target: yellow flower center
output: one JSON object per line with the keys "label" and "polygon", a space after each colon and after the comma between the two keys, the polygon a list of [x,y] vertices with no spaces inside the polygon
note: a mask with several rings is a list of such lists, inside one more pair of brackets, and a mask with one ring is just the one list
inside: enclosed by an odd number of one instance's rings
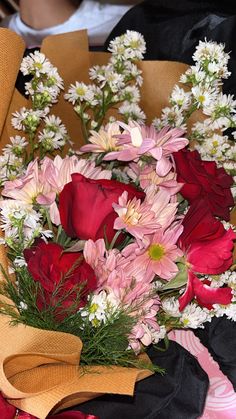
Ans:
{"label": "yellow flower center", "polygon": [[201,104],[202,103],[205,101],[205,96],[203,95],[199,95],[198,100]]}
{"label": "yellow flower center", "polygon": [[136,211],[134,207],[130,206],[127,209],[127,210],[123,217],[125,223],[129,225],[136,225],[138,224],[141,217],[141,214],[140,214]]}
{"label": "yellow flower center", "polygon": [[82,87],[78,87],[76,90],[76,92],[78,95],[79,96],[84,96],[85,94],[85,89]]}
{"label": "yellow flower center", "polygon": [[89,309],[90,313],[95,313],[96,312],[98,308],[98,304],[95,303],[91,305]]}
{"label": "yellow flower center", "polygon": [[130,46],[132,49],[136,49],[139,48],[140,42],[139,44],[139,40],[133,40],[130,42]]}
{"label": "yellow flower center", "polygon": [[159,244],[154,244],[150,246],[148,250],[149,255],[152,260],[156,260],[157,261],[161,259],[164,255],[165,254],[165,250],[163,246]]}
{"label": "yellow flower center", "polygon": [[41,70],[43,66],[42,67],[42,63],[36,62],[34,64],[34,68]]}

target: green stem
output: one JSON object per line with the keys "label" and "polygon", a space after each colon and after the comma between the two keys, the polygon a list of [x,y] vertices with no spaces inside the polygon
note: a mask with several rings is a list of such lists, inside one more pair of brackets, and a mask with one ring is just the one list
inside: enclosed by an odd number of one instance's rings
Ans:
{"label": "green stem", "polygon": [[109,246],[109,250],[113,249],[114,246],[116,242],[122,231],[120,230],[118,230],[114,236]]}
{"label": "green stem", "polygon": [[54,235],[53,227],[50,216],[48,209],[46,209],[46,217],[49,230],[51,230],[53,234],[54,237]]}

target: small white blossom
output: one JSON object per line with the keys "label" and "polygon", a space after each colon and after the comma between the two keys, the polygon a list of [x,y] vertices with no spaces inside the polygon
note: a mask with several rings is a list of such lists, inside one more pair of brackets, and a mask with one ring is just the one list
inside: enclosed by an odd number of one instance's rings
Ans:
{"label": "small white blossom", "polygon": [[14,259],[14,264],[15,266],[20,268],[24,266],[28,266],[27,265],[26,261],[24,257],[19,256]]}
{"label": "small white blossom", "polygon": [[173,105],[177,105],[182,108],[182,110],[188,109],[191,104],[191,92],[187,92],[183,89],[176,85],[173,90],[170,97],[170,101],[172,104]]}
{"label": "small white blossom", "polygon": [[69,92],[64,95],[65,99],[66,99],[73,104],[74,104],[78,101],[82,102],[85,101],[89,103],[93,104],[94,96],[94,92],[90,85],[86,85],[85,83],[76,81],[74,85],[72,83],[70,86],[68,91]]}
{"label": "small white blossom", "polygon": [[163,299],[162,303],[162,307],[165,312],[169,315],[175,317],[180,317],[181,315],[180,311],[179,310],[179,303],[178,299],[174,297],[169,297],[171,298],[167,298]]}
{"label": "small white blossom", "polygon": [[66,139],[58,135],[53,131],[47,131],[45,128],[43,131],[39,133],[38,138],[39,143],[42,144],[43,148],[48,151],[51,151],[55,150],[60,149],[65,145]]}
{"label": "small white blossom", "polygon": [[107,292],[103,290],[98,294],[91,297],[87,306],[81,310],[82,317],[88,317],[89,321],[96,327],[102,323],[106,323],[107,319],[118,309],[118,306],[115,298],[112,293],[107,294]]}
{"label": "small white blossom", "polygon": [[8,144],[2,149],[3,153],[7,154],[11,154],[12,153],[17,156],[21,156],[24,151],[26,146],[28,145],[28,141],[25,138],[18,135],[14,136],[16,137],[10,137],[11,144]]}
{"label": "small white blossom", "polygon": [[23,172],[24,168],[23,158],[19,157],[12,153],[4,152],[6,153],[1,156],[0,157],[0,184],[2,184],[7,180],[12,180],[16,178],[16,176]]}
{"label": "small white blossom", "polygon": [[141,109],[138,104],[125,102],[119,107],[119,113],[124,116],[127,122],[132,121],[130,120],[137,121],[138,123],[142,123],[145,121],[146,117],[144,113]]}
{"label": "small white blossom", "polygon": [[236,304],[234,303],[231,304],[226,307],[225,313],[228,319],[233,320],[231,321],[236,321]]}
{"label": "small white blossom", "polygon": [[181,316],[180,320],[185,328],[190,328],[195,329],[204,327],[203,324],[208,321],[211,321],[211,316],[209,312],[206,308],[203,309],[197,305],[193,303],[190,303],[190,304],[186,306],[181,315]]}
{"label": "small white blossom", "polygon": [[212,119],[217,119],[221,117],[228,117],[231,113],[235,113],[236,112],[235,107],[236,109],[236,101],[233,96],[234,95],[227,95],[220,92],[219,92],[216,97],[213,97],[214,100],[210,100],[209,103],[204,102],[204,114],[209,115],[210,115]]}
{"label": "small white blossom", "polygon": [[24,58],[23,59],[20,67],[20,71],[25,75],[26,75],[32,74],[39,78],[41,74],[46,74],[50,71],[52,66],[48,59],[46,58],[44,54],[38,51],[33,52],[35,53],[31,53]]}
{"label": "small white blossom", "polygon": [[27,310],[28,307],[27,304],[21,301],[19,305],[19,308],[22,310]]}
{"label": "small white blossom", "polygon": [[0,201],[1,217],[1,228],[4,230],[6,238],[17,237],[19,229],[23,224],[23,231],[25,239],[31,239],[35,233],[41,229],[40,219],[41,221],[41,215],[33,209],[32,205],[30,205],[18,200],[5,199]]}
{"label": "small white blossom", "polygon": [[140,93],[139,89],[135,86],[128,86],[122,91],[121,96],[121,100],[128,101],[126,102],[133,103],[138,103],[140,100]]}
{"label": "small white blossom", "polygon": [[[162,111],[161,121],[162,123],[162,127],[166,125],[169,125],[175,127],[180,127],[183,129],[185,129],[185,123],[184,116],[182,111],[183,110],[177,107],[179,106],[174,105],[172,108],[168,107],[164,108]],[[155,122],[155,127],[157,126],[157,122],[159,121],[156,121],[152,123],[154,124]]]}
{"label": "small white blossom", "polygon": [[24,107],[18,112],[17,110],[14,114],[13,112],[13,117],[11,121],[13,127],[18,130],[22,130],[25,131],[30,129],[31,127],[35,132],[39,125],[42,118],[45,117],[48,112],[49,109],[41,110],[37,110],[27,109]]}
{"label": "small white blossom", "polygon": [[203,107],[204,109],[204,114],[205,112],[208,116],[210,114],[208,113],[207,113],[210,106],[214,100],[215,98],[216,93],[214,90],[208,89],[204,86],[198,85],[199,86],[194,86],[191,90],[194,97],[197,103],[197,106],[198,108]]}
{"label": "small white blossom", "polygon": [[202,65],[206,71],[218,78],[228,78],[230,74],[227,68],[229,58],[229,54],[225,53],[223,44],[210,41],[200,41],[193,56],[193,60]]}
{"label": "small white blossom", "polygon": [[128,78],[132,77],[132,79],[134,79],[136,85],[140,87],[142,86],[143,82],[142,72],[137,66],[137,65],[129,61],[126,61],[124,64],[123,74]]}
{"label": "small white blossom", "polygon": [[115,56],[119,59],[123,61],[129,60],[133,61],[142,60],[144,55],[146,51],[146,44],[143,36],[139,33],[135,31],[128,30],[125,34],[118,37],[111,41],[109,45],[108,50]]}
{"label": "small white blossom", "polygon": [[221,317],[225,315],[226,314],[227,306],[218,304],[213,304],[214,312],[214,316],[219,317]]}

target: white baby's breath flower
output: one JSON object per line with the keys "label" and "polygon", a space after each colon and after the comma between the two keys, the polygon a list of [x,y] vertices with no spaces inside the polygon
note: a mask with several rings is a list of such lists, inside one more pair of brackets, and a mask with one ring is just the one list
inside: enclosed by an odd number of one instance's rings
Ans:
{"label": "white baby's breath flower", "polygon": [[[166,125],[168,125],[174,127],[181,127],[182,129],[186,129],[184,116],[182,110],[183,109],[177,108],[179,107],[175,105],[172,107],[167,107],[162,110],[161,121],[162,123],[162,127]],[[157,125],[158,120],[156,121],[155,122],[155,127],[159,125]]]}
{"label": "white baby's breath flower", "polygon": [[1,186],[5,181],[15,179],[16,176],[23,172],[24,168],[24,163],[22,157],[19,157],[12,153],[6,152],[1,156],[0,157],[0,182]]}
{"label": "white baby's breath flower", "polygon": [[65,125],[64,125],[59,117],[54,115],[50,115],[44,118],[45,128],[46,131],[53,131],[58,137],[62,138],[67,137],[68,134]]}
{"label": "white baby's breath flower", "polygon": [[143,82],[142,72],[137,66],[137,65],[129,61],[125,61],[123,65],[124,65],[123,73],[126,77],[126,78],[130,79],[131,76],[134,81],[135,81],[135,85],[140,86],[138,87],[142,86]]}
{"label": "white baby's breath flower", "polygon": [[180,82],[185,84],[190,82],[191,84],[192,82],[193,86],[200,84],[204,81],[206,77],[206,73],[203,71],[199,65],[195,65],[188,68],[184,75],[183,74],[180,78]]}
{"label": "white baby's breath flower", "polygon": [[28,307],[27,304],[21,301],[19,305],[20,310],[27,310]]}
{"label": "white baby's breath flower", "polygon": [[64,84],[63,80],[60,76],[58,72],[57,68],[52,66],[47,73],[47,83],[49,87],[53,87],[58,89],[59,90],[63,90],[64,88]]}
{"label": "white baby's breath flower", "polygon": [[158,331],[153,328],[149,327],[152,337],[152,342],[153,344],[157,344],[160,340],[164,339],[167,334],[167,331],[164,325],[162,325]]}
{"label": "white baby's breath flower", "polygon": [[233,96],[234,95],[227,95],[220,92],[216,95],[218,96],[214,98],[214,101],[210,101],[208,104],[204,104],[204,112],[206,115],[210,115],[212,119],[217,119],[221,117],[226,117],[230,115],[231,113],[235,113],[236,111],[236,101]]}
{"label": "white baby's breath flower", "polygon": [[140,93],[139,89],[135,86],[128,86],[124,88],[121,94],[121,100],[128,101],[126,102],[133,103],[138,103],[140,100]]}
{"label": "white baby's breath flower", "polygon": [[230,304],[226,307],[225,313],[228,319],[233,320],[231,321],[236,321],[236,304],[234,303]]}
{"label": "white baby's breath flower", "polygon": [[137,121],[138,123],[142,123],[145,121],[146,117],[146,116],[139,106],[137,104],[133,103],[128,103],[126,100],[119,108],[119,113],[124,116],[127,122],[132,121]]}
{"label": "white baby's breath flower", "polygon": [[87,317],[94,327],[98,326],[102,323],[106,323],[113,313],[117,310],[118,306],[115,298],[113,294],[111,293],[108,294],[107,292],[103,290],[100,293],[89,298],[89,303],[86,307],[81,310],[81,317]]}
{"label": "white baby's breath flower", "polygon": [[142,60],[144,55],[146,51],[146,44],[143,36],[139,33],[135,31],[127,30],[127,32],[111,41],[108,48],[109,51],[120,60],[124,61],[129,60],[133,61]]}
{"label": "white baby's breath flower", "polygon": [[29,113],[29,110],[24,107],[19,110],[21,111],[17,111],[11,115],[13,115],[13,117],[11,121],[13,128],[17,129],[18,130],[22,130],[24,129],[23,125],[23,121],[25,120]]}
{"label": "white baby's breath flower", "polygon": [[223,161],[227,159],[226,151],[231,148],[231,146],[228,140],[228,136],[223,136],[216,133],[214,133],[211,137],[207,137],[207,135],[203,136],[203,138],[201,142],[196,144],[195,147],[199,152],[200,153],[203,160],[212,160]]}
{"label": "white baby's breath flower", "polygon": [[[198,108],[203,107],[204,107],[204,113],[208,110],[213,101],[214,101],[216,93],[214,90],[208,89],[204,86],[198,85],[199,86],[194,86],[191,90],[192,93],[196,101],[197,105]],[[207,115],[209,115],[208,112]]]}
{"label": "white baby's breath flower", "polygon": [[56,135],[58,134],[53,131],[49,131],[45,129],[43,129],[43,131],[39,133],[38,138],[39,143],[43,145],[42,146],[45,150],[50,151],[61,149],[65,144],[66,140],[67,139],[60,136],[62,135]]}
{"label": "white baby's breath flower", "polygon": [[169,297],[171,298],[166,298],[162,300],[162,307],[165,312],[169,315],[175,317],[180,317],[181,315],[181,314],[179,310],[179,303],[178,299],[174,297]]}
{"label": "white baby's breath flower", "polygon": [[223,282],[233,289],[236,290],[236,273],[235,271],[231,272],[232,271],[227,271],[220,275],[220,276]]}
{"label": "white baby's breath flower", "polygon": [[[42,108],[41,104],[43,101],[43,104],[50,106],[54,103],[57,103],[58,97],[60,91],[57,87],[45,85],[44,83],[39,83],[35,92],[31,93],[32,97],[34,94],[34,100],[36,107],[38,107]],[[30,89],[29,92],[30,93]]]}
{"label": "white baby's breath flower", "polygon": [[114,72],[110,72],[108,76],[107,74],[107,82],[112,92],[115,93],[119,92],[120,90],[124,88],[125,84],[123,75]]}
{"label": "white baby's breath flower", "polygon": [[27,265],[26,261],[24,257],[19,256],[15,258],[14,261],[14,266],[21,268],[21,267],[26,266],[27,266]]}
{"label": "white baby's breath flower", "polygon": [[226,314],[227,306],[218,304],[213,304],[214,314],[214,316],[219,317],[221,317],[225,315]]}
{"label": "white baby's breath flower", "polygon": [[181,315],[180,321],[182,322],[184,328],[193,328],[191,329],[203,328],[204,326],[203,324],[208,321],[211,321],[211,316],[209,312],[206,308],[203,309],[197,305],[193,303],[189,303],[183,311]]}
{"label": "white baby's breath flower", "polygon": [[0,201],[1,217],[1,228],[4,230],[6,238],[10,237],[17,237],[18,233],[18,229],[23,225],[24,238],[30,239],[34,236],[36,231],[41,228],[40,222],[41,218],[41,215],[33,209],[32,205],[30,205],[18,200],[5,199]]}
{"label": "white baby's breath flower", "polygon": [[50,71],[52,66],[48,59],[46,58],[44,54],[38,51],[33,52],[35,53],[31,53],[24,58],[23,59],[20,67],[20,71],[25,75],[26,75],[32,74],[39,78],[41,74],[46,74]]}
{"label": "white baby's breath flower", "polygon": [[18,135],[17,135],[13,137],[10,137],[11,144],[7,144],[2,150],[4,154],[10,154],[12,153],[17,156],[21,156],[25,149],[25,148],[28,144],[28,142],[25,137],[22,137]]}
{"label": "white baby's breath flower", "polygon": [[22,130],[25,131],[31,128],[36,130],[42,118],[45,117],[48,112],[49,109],[39,110],[26,109],[24,106],[23,108],[21,108],[19,112],[17,110],[14,114],[13,112],[13,117],[11,121],[13,127],[18,130]]}
{"label": "white baby's breath flower", "polygon": [[73,104],[74,104],[78,101],[82,102],[85,101],[92,104],[94,99],[94,92],[90,85],[86,85],[85,83],[76,81],[74,85],[72,83],[70,86],[68,91],[69,92],[64,95],[65,99],[66,99]]}
{"label": "white baby's breath flower", "polygon": [[188,109],[191,104],[191,92],[185,92],[184,89],[183,89],[176,85],[173,90],[170,97],[170,101],[172,104],[173,105],[177,105],[183,109],[181,110],[185,110]]}
{"label": "white baby's breath flower", "polygon": [[224,44],[204,40],[206,41],[200,41],[193,56],[193,60],[195,61],[205,69],[205,71],[208,71],[210,75],[214,75],[217,78],[228,78],[230,74],[227,68],[229,58],[229,54],[224,51]]}
{"label": "white baby's breath flower", "polygon": [[92,80],[98,80],[98,82],[102,80],[104,80],[104,76],[106,68],[105,64],[104,66],[103,66],[95,65],[89,69],[89,78]]}

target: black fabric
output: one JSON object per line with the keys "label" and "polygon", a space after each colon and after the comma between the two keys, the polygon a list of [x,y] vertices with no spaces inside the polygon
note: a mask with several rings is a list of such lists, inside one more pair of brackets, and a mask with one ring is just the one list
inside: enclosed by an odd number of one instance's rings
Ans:
{"label": "black fabric", "polygon": [[202,414],[209,383],[208,376],[199,365],[198,361],[181,346],[175,342],[171,341],[168,349],[163,352],[153,348],[149,349],[148,353],[153,362],[167,370],[165,375],[156,374],[141,381],[136,384],[135,393],[134,397],[111,395],[104,396],[82,404],[73,409],[99,416],[100,419],[171,419],[175,418],[182,419],[193,419],[198,418]]}
{"label": "black fabric", "polygon": [[105,50],[109,46],[109,41],[122,34],[127,30],[136,30],[144,35],[147,45],[147,51],[145,57],[148,60],[166,60],[183,62],[188,64],[192,64],[192,55],[198,42],[205,39],[225,43],[227,52],[231,52],[231,57],[229,67],[230,71],[234,72],[233,76],[225,82],[225,91],[232,94],[236,92],[236,45],[235,41],[236,27],[236,4],[235,0],[202,1],[196,0],[147,0],[133,8],[124,16],[111,33],[105,45]]}
{"label": "black fabric", "polygon": [[215,361],[217,361],[223,373],[229,378],[233,385],[235,392],[236,390],[236,322],[228,320],[225,316],[221,318],[213,318],[211,323],[206,323],[204,329],[199,329],[193,332],[198,336],[200,340],[208,349]]}

